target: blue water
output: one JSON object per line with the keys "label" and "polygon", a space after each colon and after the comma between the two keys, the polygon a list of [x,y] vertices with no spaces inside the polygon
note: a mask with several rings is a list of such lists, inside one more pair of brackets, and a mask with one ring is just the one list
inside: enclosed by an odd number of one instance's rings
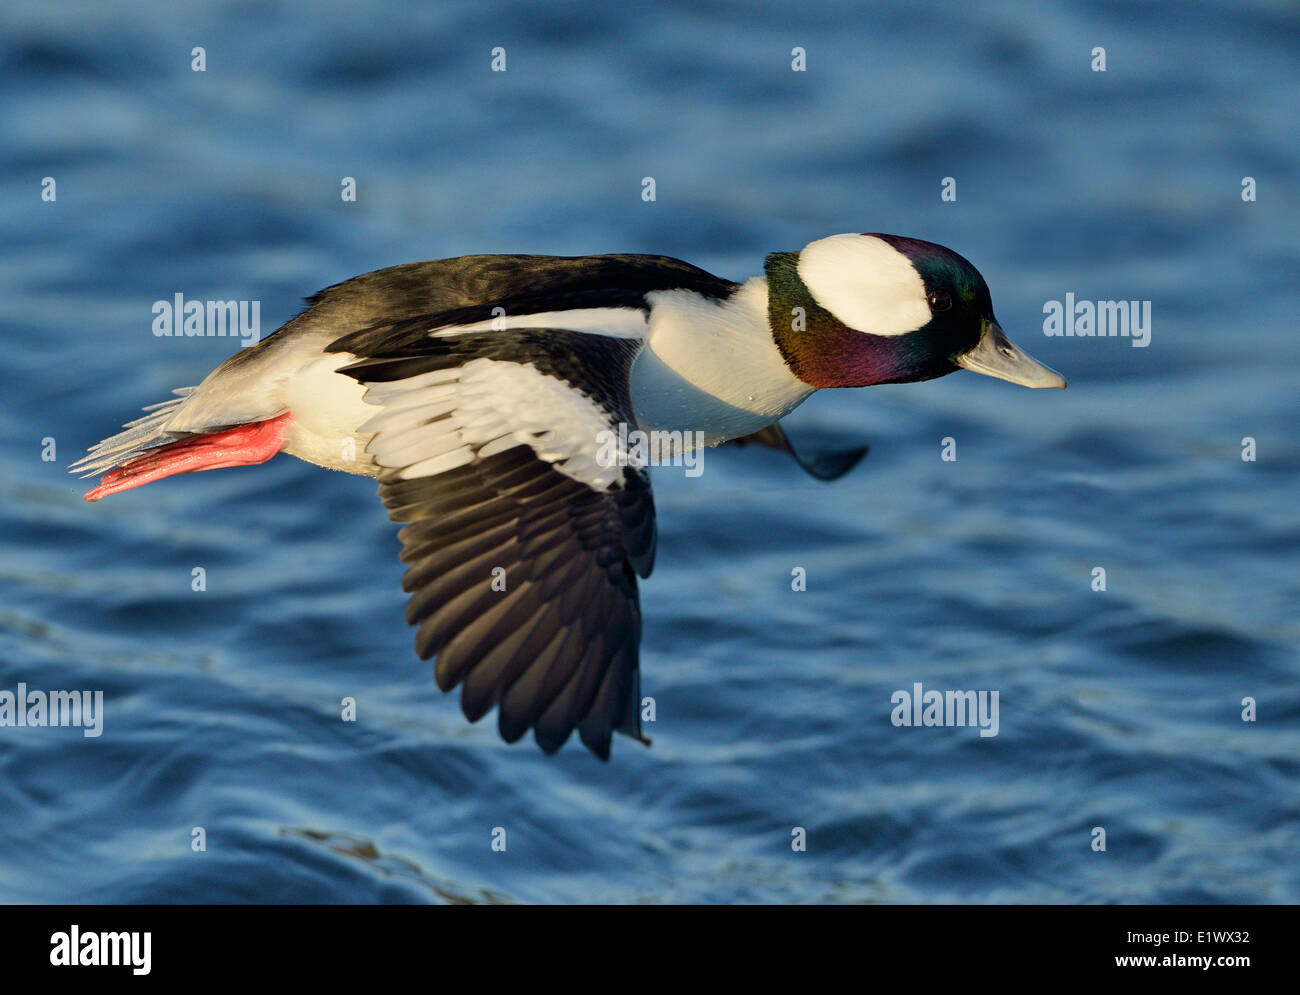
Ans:
{"label": "blue water", "polygon": [[[922,3],[867,5],[384,3],[6,3],[0,10],[0,495],[0,689],[102,689],[105,730],[0,728],[0,900],[46,902],[1300,902],[1300,740],[1297,289],[1300,285],[1300,14],[1294,4]],[[788,419],[797,443],[871,442],[871,457],[845,480],[821,486],[772,451],[709,451],[700,478],[658,470],[659,565],[644,591],[643,691],[658,704],[651,750],[619,737],[608,765],[572,743],[556,757],[498,740],[492,718],[471,727],[415,656],[403,615],[397,540],[369,482],[280,458],[262,467],[177,478],[89,506],[65,466],[143,406],[199,379],[234,349],[231,340],[154,338],[151,303],[173,297],[260,300],[265,334],[321,287],[385,265],[476,251],[673,254],[735,279],[758,272],[764,256],[838,231],[892,231],[950,244],[981,268],[1010,336],[1070,379],[1070,390],[1032,392],[964,372],[932,383],[822,393]],[[890,695],[919,681],[927,688],[998,690],[1000,732],[892,726]],[[1042,306],[1065,297],[1152,301],[1152,341],[1045,337]],[[357,699],[358,721],[339,721],[343,696]],[[357,202],[340,200],[342,177],[357,179]],[[206,73],[190,71],[193,46],[206,48]],[[507,71],[489,71],[494,46],[506,49]],[[942,177],[956,179],[957,201],[940,200]],[[807,71],[790,70],[793,47],[806,48]],[[1090,70],[1094,46],[1106,48],[1106,72]]]}

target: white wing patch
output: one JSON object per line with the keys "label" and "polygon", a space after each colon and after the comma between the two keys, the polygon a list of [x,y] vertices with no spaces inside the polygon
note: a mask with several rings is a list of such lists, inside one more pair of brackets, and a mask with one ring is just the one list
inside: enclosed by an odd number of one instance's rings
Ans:
{"label": "white wing patch", "polygon": [[366,402],[383,408],[361,427],[360,433],[375,433],[366,450],[380,466],[400,470],[403,479],[433,476],[524,443],[559,471],[600,491],[621,478],[623,470],[614,460],[606,467],[598,459],[602,433],[613,429],[612,415],[586,394],[528,364],[477,358],[458,368],[437,371],[394,382],[367,384]]}
{"label": "white wing patch", "polygon": [[469,333],[478,333],[510,329],[543,328],[560,328],[570,331],[601,335],[609,337],[639,339],[645,338],[648,330],[647,316],[642,309],[630,307],[613,307],[568,310],[533,314],[507,314],[472,323],[431,328],[430,337],[444,338]]}
{"label": "white wing patch", "polygon": [[848,327],[858,331],[885,336],[901,335],[920,328],[930,321],[931,314],[923,281],[908,258],[881,239],[869,235],[841,234],[814,241],[801,250],[798,265],[799,277],[818,302]]}

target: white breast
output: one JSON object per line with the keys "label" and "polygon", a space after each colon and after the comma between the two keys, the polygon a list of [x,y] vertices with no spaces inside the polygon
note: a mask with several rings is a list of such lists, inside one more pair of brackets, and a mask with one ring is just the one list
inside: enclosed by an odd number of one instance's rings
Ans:
{"label": "white breast", "polygon": [[631,397],[639,428],[702,433],[708,445],[755,432],[785,415],[811,394],[814,388],[799,380],[787,367],[772,338],[768,322],[766,278],[753,277],[728,301],[717,303],[683,291],[661,291],[646,295],[652,306],[647,346],[636,359],[632,368]]}
{"label": "white breast", "polygon": [[283,402],[294,417],[284,450],[297,458],[331,469],[373,476],[377,469],[366,450],[371,434],[361,432],[360,427],[375,414],[375,408],[364,401],[365,387],[351,376],[336,372],[340,367],[355,361],[357,357],[346,353],[326,354],[302,367],[283,383]]}

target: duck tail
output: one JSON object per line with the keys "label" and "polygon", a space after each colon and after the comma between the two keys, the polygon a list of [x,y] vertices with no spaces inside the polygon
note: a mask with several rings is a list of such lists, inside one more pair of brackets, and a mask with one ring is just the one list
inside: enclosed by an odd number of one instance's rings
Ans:
{"label": "duck tail", "polygon": [[194,433],[186,431],[167,432],[166,425],[194,391],[196,387],[185,387],[174,390],[176,397],[145,407],[143,416],[127,423],[120,432],[92,446],[84,456],[69,467],[69,472],[85,477],[100,474],[118,467],[147,452]]}

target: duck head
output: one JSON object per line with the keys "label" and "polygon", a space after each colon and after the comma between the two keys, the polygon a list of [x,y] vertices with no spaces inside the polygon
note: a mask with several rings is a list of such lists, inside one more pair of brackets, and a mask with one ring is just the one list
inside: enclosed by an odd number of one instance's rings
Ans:
{"label": "duck head", "polygon": [[1006,337],[993,314],[989,290],[982,276],[966,259],[942,245],[905,237],[871,233],[835,235],[812,242],[799,253],[772,253],[766,261],[770,325],[777,345],[788,366],[801,380],[816,388],[849,387],[930,380],[963,368],[1031,388],[1066,387],[1064,377],[1020,351]]}

